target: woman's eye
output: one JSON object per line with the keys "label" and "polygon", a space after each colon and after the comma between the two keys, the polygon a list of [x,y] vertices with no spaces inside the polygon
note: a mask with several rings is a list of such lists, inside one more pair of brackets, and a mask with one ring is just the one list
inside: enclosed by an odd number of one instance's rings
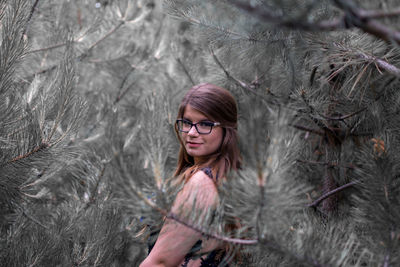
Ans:
{"label": "woman's eye", "polygon": [[208,127],[213,125],[213,123],[209,122],[201,122],[200,121],[199,126]]}
{"label": "woman's eye", "polygon": [[191,126],[192,123],[189,121],[185,121],[184,119],[183,124],[186,126]]}

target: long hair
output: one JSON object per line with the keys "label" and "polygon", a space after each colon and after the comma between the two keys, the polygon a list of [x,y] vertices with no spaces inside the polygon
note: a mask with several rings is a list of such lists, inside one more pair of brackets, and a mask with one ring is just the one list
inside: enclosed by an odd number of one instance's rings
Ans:
{"label": "long hair", "polygon": [[183,117],[186,106],[190,105],[194,109],[202,113],[211,120],[218,122],[223,129],[223,139],[219,148],[216,152],[208,156],[206,160],[197,165],[194,164],[194,158],[187,153],[182,139],[176,124],[175,129],[180,144],[180,148],[177,166],[175,172],[175,176],[180,176],[186,181],[190,178],[191,174],[203,166],[211,167],[213,174],[222,177],[226,177],[227,171],[240,169],[241,161],[238,147],[237,124],[238,114],[236,101],[230,92],[225,89],[209,83],[204,83],[192,87],[185,95],[179,107],[177,118],[180,119]]}

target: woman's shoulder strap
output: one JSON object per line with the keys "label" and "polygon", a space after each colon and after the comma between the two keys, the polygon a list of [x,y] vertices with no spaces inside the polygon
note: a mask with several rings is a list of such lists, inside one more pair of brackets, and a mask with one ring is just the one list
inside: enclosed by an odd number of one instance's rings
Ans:
{"label": "woman's shoulder strap", "polygon": [[[213,180],[214,180],[214,177],[213,176],[211,167],[204,167],[199,170],[201,170],[210,178]],[[215,179],[217,182],[218,180],[218,172]]]}
{"label": "woman's shoulder strap", "polygon": [[210,167],[204,167],[199,170],[202,170],[209,178],[213,179],[212,171]]}

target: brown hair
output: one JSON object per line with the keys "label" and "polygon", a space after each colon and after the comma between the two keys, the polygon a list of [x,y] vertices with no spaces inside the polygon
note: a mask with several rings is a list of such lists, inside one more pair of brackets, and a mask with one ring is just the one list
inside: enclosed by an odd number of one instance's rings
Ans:
{"label": "brown hair", "polygon": [[211,167],[213,174],[222,177],[226,177],[226,173],[231,170],[238,170],[241,164],[240,155],[238,147],[237,126],[237,105],[235,100],[231,93],[225,89],[209,83],[203,83],[193,87],[187,92],[182,101],[179,108],[177,118],[180,119],[183,117],[185,108],[188,105],[202,113],[212,121],[219,122],[223,130],[223,139],[220,148],[214,154],[210,155],[206,161],[195,167],[193,157],[188,154],[182,141],[176,123],[175,126],[175,131],[181,146],[180,147],[179,156],[175,176],[182,175],[182,179],[188,180],[193,173],[200,168],[206,166]]}

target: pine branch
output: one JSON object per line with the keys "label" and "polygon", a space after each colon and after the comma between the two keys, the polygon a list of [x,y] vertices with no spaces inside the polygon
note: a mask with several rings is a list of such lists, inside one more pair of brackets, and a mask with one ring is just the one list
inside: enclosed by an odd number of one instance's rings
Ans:
{"label": "pine branch", "polygon": [[29,157],[43,150],[51,147],[51,145],[45,142],[41,142],[41,144],[37,146],[30,151],[29,151],[26,153],[18,156],[10,160],[5,164],[1,165],[3,166],[7,164],[16,162]]}
{"label": "pine branch", "polygon": [[364,59],[369,62],[374,63],[379,67],[385,70],[389,73],[397,77],[400,77],[400,69],[397,67],[382,59],[372,56],[368,55],[364,53],[361,52],[358,54],[360,58]]}
{"label": "pine branch", "polygon": [[22,33],[21,39],[22,37],[23,39],[23,37],[27,31],[29,26],[29,22],[30,22],[32,18],[38,4],[39,0],[35,0],[34,4],[33,4],[31,9],[27,20],[26,25]]}
{"label": "pine branch", "polygon": [[91,193],[90,194],[90,198],[88,202],[87,202],[83,208],[83,210],[86,210],[91,204],[95,203],[96,199],[98,195],[98,191],[101,181],[104,176],[106,165],[108,163],[104,164],[102,168],[98,177],[97,178],[96,184]]}
{"label": "pine branch", "polygon": [[329,127],[326,125],[324,123],[313,116],[312,115],[316,113],[319,115],[315,110],[313,106],[308,102],[310,101],[306,98],[306,94],[305,91],[302,91],[301,93],[301,97],[303,101],[309,109],[308,117],[319,127],[323,130],[325,131],[329,131],[332,135],[336,136],[335,132]]}
{"label": "pine branch", "polygon": [[[336,189],[337,187],[336,183],[333,176],[332,169],[327,164],[325,167],[325,174],[323,178],[323,192],[330,192]],[[325,197],[322,201],[322,210],[326,213],[330,213],[336,210],[337,208],[337,196],[330,194],[329,196]],[[327,145],[325,151],[326,160],[328,163],[330,153],[329,152],[328,147]]]}
{"label": "pine branch", "polygon": [[[372,19],[378,17],[383,18],[385,14],[384,12],[372,11],[363,10],[363,9],[355,7],[352,2],[340,0],[334,0],[337,6],[343,10],[345,14],[341,17],[335,19],[316,22],[308,22],[304,20],[288,20],[283,16],[276,15],[273,11],[260,8],[241,1],[231,0],[233,4],[242,9],[266,22],[275,24],[279,26],[291,29],[296,29],[306,31],[336,31],[342,29],[348,29],[354,27],[358,28],[378,38],[389,42],[393,41],[400,44],[400,32],[392,29]],[[386,16],[400,15],[400,13],[397,9],[395,13],[387,13]]]}
{"label": "pine branch", "polygon": [[45,225],[39,221],[35,218],[31,216],[27,213],[23,207],[15,203],[14,203],[21,211],[24,216],[38,225],[48,230],[49,230],[49,227]]}
{"label": "pine branch", "polygon": [[385,255],[383,267],[389,267],[390,258],[390,254],[391,253],[387,252],[386,257]]}
{"label": "pine branch", "polygon": [[255,91],[249,85],[242,81],[236,78],[230,74],[227,70],[222,64],[214,52],[212,48],[210,50],[214,60],[217,64],[224,72],[228,79],[230,79],[233,81],[242,88],[247,90],[251,92],[256,95],[260,95]]}
{"label": "pine branch", "polygon": [[69,43],[72,43],[76,41],[71,41],[69,42],[65,42],[53,45],[50,46],[37,49],[28,51],[27,54],[32,53],[42,52],[48,50],[50,50],[65,46]]}
{"label": "pine branch", "polygon": [[98,189],[103,176],[104,176],[106,165],[104,165],[101,170],[99,175],[97,179],[96,185],[93,189],[90,197],[90,202],[93,203],[96,199],[97,194],[98,196]]}
{"label": "pine branch", "polygon": [[352,113],[345,115],[335,117],[331,117],[323,114],[321,114],[322,117],[328,120],[338,120],[342,121],[346,119],[350,118],[366,110],[368,108],[366,107],[365,107],[361,109]]}
{"label": "pine branch", "polygon": [[357,181],[353,181],[349,183],[348,183],[337,188],[324,194],[316,200],[309,204],[306,205],[309,207],[314,207],[318,206],[320,202],[324,200],[330,196],[337,193],[341,191],[358,183]]}
{"label": "pine branch", "polygon": [[[121,26],[125,24],[125,20],[121,20],[115,27],[108,31],[105,35],[101,37],[89,46],[86,51],[77,56],[76,57],[77,60],[81,60],[87,57],[90,52],[98,45],[117,31]],[[65,46],[70,43],[74,43],[74,39],[66,42],[47,47],[31,51],[30,53],[31,53],[48,50],[53,49],[60,47]],[[58,63],[45,69],[41,70],[37,72],[30,76],[34,76],[36,75],[45,73],[54,69],[58,67],[61,63]]]}
{"label": "pine branch", "polygon": [[127,73],[121,83],[120,87],[119,87],[116,99],[115,99],[113,104],[116,105],[126,94],[130,89],[136,82],[137,81],[134,81],[131,83],[123,90],[125,84],[129,77],[136,69],[136,67],[131,67],[131,71]]}
{"label": "pine branch", "polygon": [[197,83],[194,82],[194,80],[190,74],[186,66],[182,61],[180,58],[176,58],[177,61],[182,68],[184,72],[190,81],[193,86]]}
{"label": "pine branch", "polygon": [[262,214],[264,206],[265,196],[265,187],[266,179],[264,176],[260,162],[259,163],[259,159],[257,163],[258,181],[259,193],[260,193],[256,220],[256,231],[258,239],[263,239],[263,238],[260,225],[263,225]]}
{"label": "pine branch", "polygon": [[[316,134],[320,136],[323,136],[329,140],[335,141],[341,141],[348,137],[363,137],[370,136],[373,134],[370,132],[361,132],[355,133],[353,132],[354,128],[350,128],[350,130],[343,129],[335,127],[324,127],[323,129],[319,130],[296,124],[289,124],[289,126],[291,126],[297,129],[308,132]],[[352,126],[355,127],[356,125]]]}
{"label": "pine branch", "polygon": [[123,20],[121,20],[115,27],[110,30],[102,37],[95,42],[90,46],[89,47],[86,52],[82,53],[80,57],[85,56],[90,53],[92,49],[102,42],[114,33],[123,25],[125,24],[125,21]]}
{"label": "pine branch", "polygon": [[395,17],[400,15],[400,8],[396,8],[390,11],[376,10],[360,10],[360,14],[359,14],[361,18],[375,19],[384,18]]}
{"label": "pine branch", "polygon": [[189,22],[200,27],[204,27],[213,30],[217,32],[221,32],[226,36],[234,36],[238,38],[249,40],[249,38],[237,32],[221,27],[219,27],[213,24],[208,24],[204,21],[199,20],[195,18],[186,12],[181,10],[181,9],[174,7],[172,7],[174,14],[170,14],[173,16],[180,18],[180,17],[185,19]]}
{"label": "pine branch", "polygon": [[228,71],[222,64],[214,52],[212,48],[210,48],[210,50],[214,60],[217,64],[224,72],[228,79],[232,80],[234,82],[239,86],[244,89],[249,91],[255,95],[260,97],[262,98],[269,103],[275,105],[279,105],[279,103],[276,103],[267,99],[265,99],[265,97],[253,89],[254,88],[254,84],[253,86],[246,83],[242,81],[231,75]]}
{"label": "pine branch", "polygon": [[296,260],[306,262],[311,265],[317,267],[323,267],[329,265],[322,265],[317,261],[313,259],[308,258],[297,255],[280,247],[277,243],[268,240],[264,238],[252,239],[246,239],[234,238],[228,237],[213,233],[211,233],[206,229],[192,224],[182,219],[178,215],[159,207],[156,203],[144,196],[143,193],[136,189],[136,186],[131,186],[132,190],[149,206],[167,218],[172,220],[185,226],[207,237],[215,239],[229,243],[243,245],[257,245],[259,244],[268,247],[281,253],[290,254],[290,256],[296,259]]}
{"label": "pine branch", "polygon": [[[28,184],[22,185],[18,188],[21,190],[25,189],[25,188],[34,186],[41,183],[42,182],[46,180],[47,179],[43,179],[43,176],[48,169],[43,169],[37,176],[37,178],[40,178]],[[23,193],[26,195],[28,194]]]}
{"label": "pine branch", "polygon": [[155,203],[151,200],[146,197],[139,191],[132,187],[133,191],[149,206],[154,209],[165,217],[175,221],[205,236],[212,238],[230,243],[236,244],[249,245],[255,245],[260,241],[257,239],[240,239],[223,236],[214,233],[210,233],[205,229],[198,226],[195,226],[182,219],[177,215],[160,207]]}
{"label": "pine branch", "polygon": [[307,31],[330,31],[337,30],[343,27],[343,19],[337,19],[329,21],[321,21],[317,23],[309,23],[304,21],[296,20],[287,20],[284,16],[276,15],[273,10],[262,9],[245,2],[236,0],[229,0],[234,5],[250,14],[255,16],[266,22],[271,23],[277,24],[278,26],[285,27],[292,29],[297,29]]}
{"label": "pine branch", "polygon": [[325,165],[329,167],[337,167],[342,168],[355,169],[355,166],[351,165],[348,165],[344,166],[339,164],[335,162],[328,162],[312,161],[297,159],[296,161],[300,163],[310,164],[317,165]]}
{"label": "pine branch", "polygon": [[27,51],[27,54],[31,53],[44,52],[42,51],[52,50],[61,47],[65,46],[71,43],[75,43],[78,42],[83,39],[85,35],[89,32],[89,29],[86,30],[86,31],[81,34],[81,35],[76,38],[72,40],[67,41],[65,42],[52,45],[51,45],[47,47],[40,48],[33,50]]}
{"label": "pine branch", "polygon": [[377,57],[372,55],[368,55],[368,54],[359,50],[355,50],[344,45],[339,43],[333,42],[333,46],[337,48],[342,52],[352,57],[354,57],[360,59],[369,63],[374,63],[379,72],[381,73],[380,68],[397,77],[400,77],[400,69],[386,60]]}
{"label": "pine branch", "polygon": [[289,126],[291,126],[297,129],[308,132],[316,134],[322,136],[326,135],[325,134],[324,132],[319,130],[306,127],[301,125],[293,124],[289,124]]}

